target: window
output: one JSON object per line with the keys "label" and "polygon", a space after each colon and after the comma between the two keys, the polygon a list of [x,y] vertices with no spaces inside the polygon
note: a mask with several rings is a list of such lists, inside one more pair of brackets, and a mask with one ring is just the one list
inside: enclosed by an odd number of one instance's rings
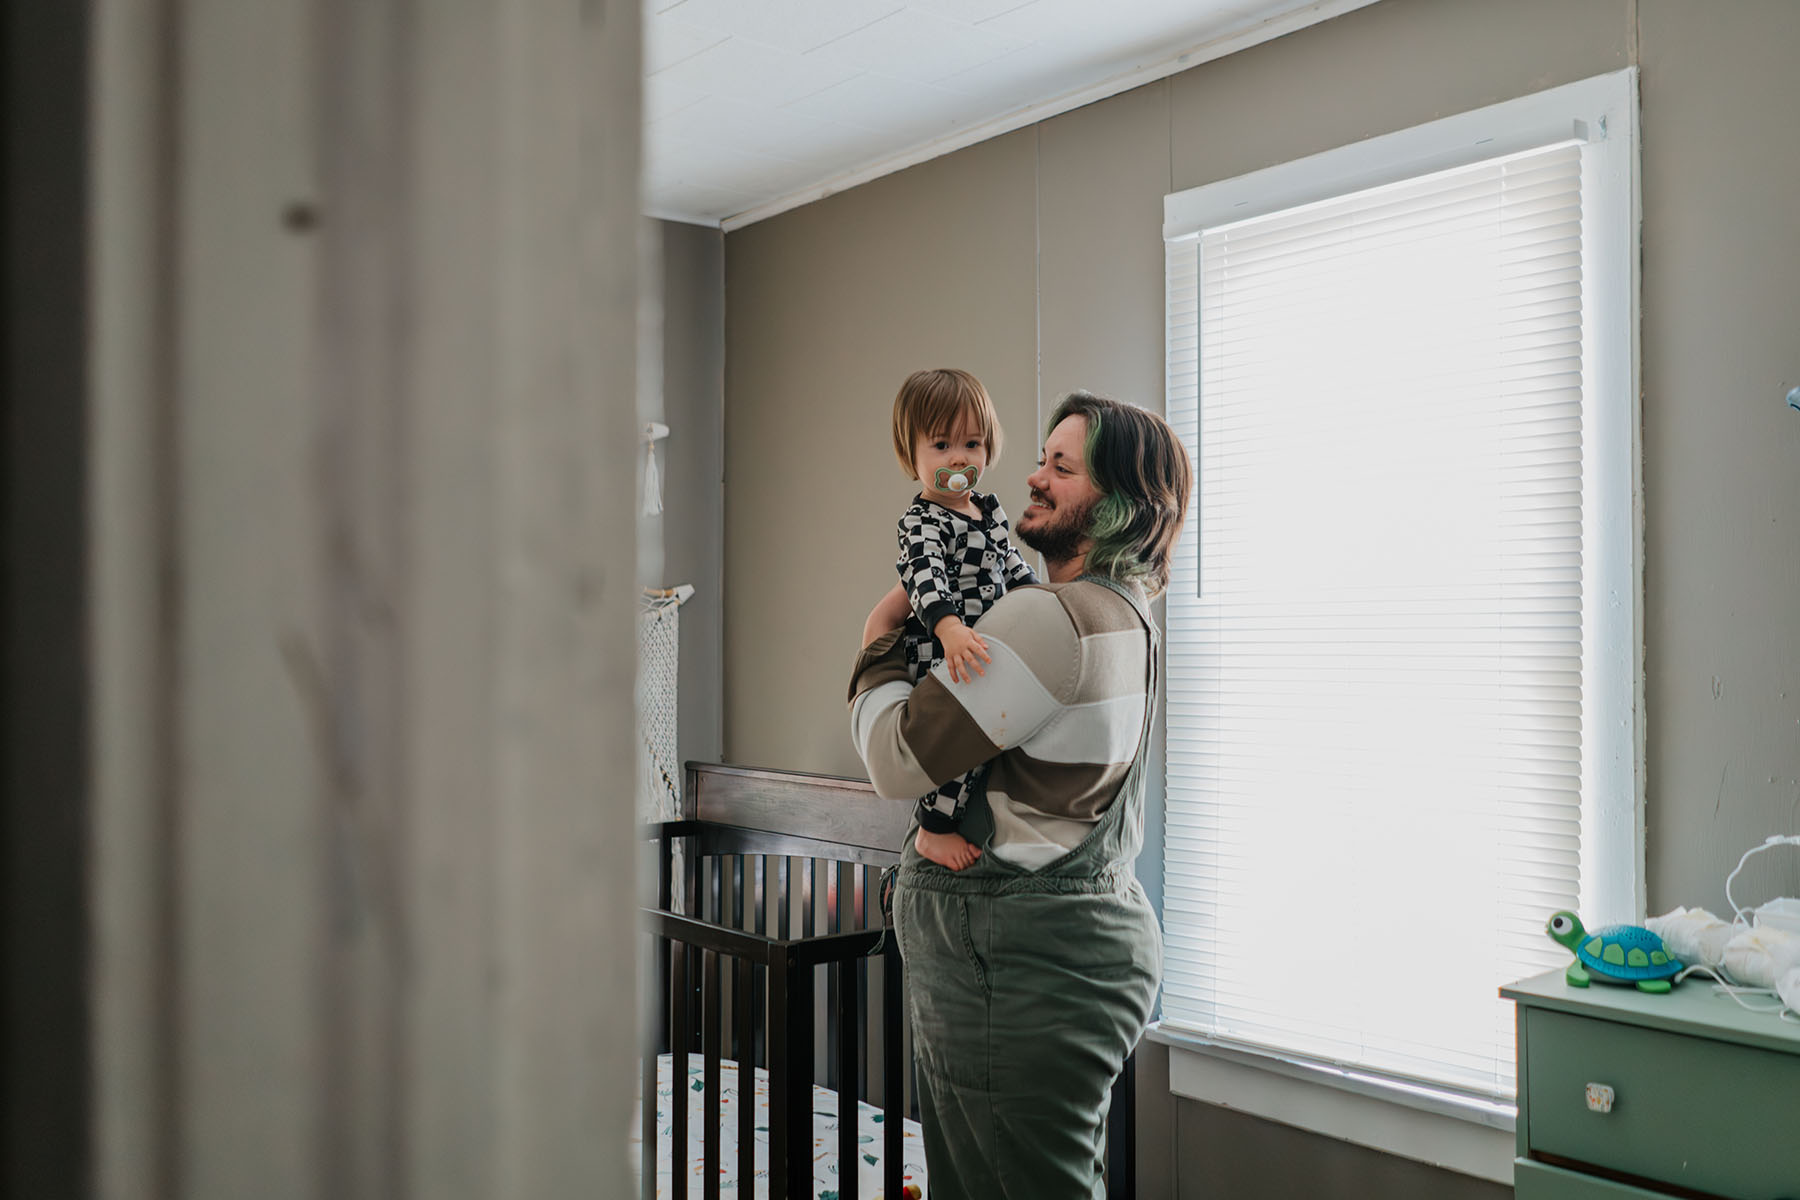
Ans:
{"label": "window", "polygon": [[1514,1093],[1513,1013],[1497,986],[1568,961],[1542,929],[1552,911],[1577,908],[1589,923],[1642,917],[1636,485],[1634,74],[1623,71],[1167,198],[1168,414],[1195,460],[1199,482],[1168,595],[1164,1034],[1314,1064],[1397,1087],[1503,1106]]}

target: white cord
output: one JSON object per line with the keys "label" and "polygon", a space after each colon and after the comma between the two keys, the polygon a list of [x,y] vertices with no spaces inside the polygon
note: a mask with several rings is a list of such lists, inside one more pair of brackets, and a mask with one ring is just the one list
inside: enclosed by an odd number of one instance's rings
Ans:
{"label": "white cord", "polygon": [[1734,917],[1733,924],[1734,928],[1741,924],[1746,926],[1750,923],[1743,910],[1734,900],[1731,893],[1732,883],[1752,855],[1775,846],[1785,844],[1800,846],[1800,836],[1788,835],[1770,835],[1762,844],[1748,848],[1737,865],[1727,877],[1725,888],[1728,903],[1732,906]]}
{"label": "white cord", "polygon": [[1680,982],[1695,973],[1704,973],[1715,980],[1714,995],[1722,994],[1730,997],[1748,1011],[1759,1013],[1783,1013],[1787,1011],[1784,1004],[1777,1004],[1771,1007],[1752,1006],[1741,998],[1746,995],[1756,995],[1775,996],[1775,989],[1748,987],[1731,983],[1711,967],[1700,963],[1681,970],[1673,982]]}

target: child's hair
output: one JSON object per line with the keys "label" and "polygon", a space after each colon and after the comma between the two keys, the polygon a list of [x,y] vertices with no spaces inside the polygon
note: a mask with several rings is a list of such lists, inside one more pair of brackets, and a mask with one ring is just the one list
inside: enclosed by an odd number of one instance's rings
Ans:
{"label": "child's hair", "polygon": [[908,477],[917,479],[913,453],[918,437],[952,433],[962,417],[971,417],[985,444],[989,467],[998,459],[1002,440],[1000,427],[991,398],[979,380],[967,371],[949,368],[919,370],[908,377],[897,393],[893,409],[892,429],[895,454]]}

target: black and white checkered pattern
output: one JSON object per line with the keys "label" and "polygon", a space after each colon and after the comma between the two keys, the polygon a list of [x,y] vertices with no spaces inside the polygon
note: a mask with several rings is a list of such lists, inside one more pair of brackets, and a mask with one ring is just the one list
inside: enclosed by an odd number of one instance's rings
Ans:
{"label": "black and white checkered pattern", "polygon": [[[908,670],[915,684],[943,659],[943,647],[930,632],[944,616],[953,614],[971,626],[1009,588],[1038,581],[1011,541],[1008,522],[996,496],[972,493],[979,516],[971,518],[918,496],[898,522],[899,554],[896,565],[912,609],[903,637]],[[972,789],[985,775],[985,765],[955,779],[920,800],[919,817],[925,828],[940,832],[953,828]]]}

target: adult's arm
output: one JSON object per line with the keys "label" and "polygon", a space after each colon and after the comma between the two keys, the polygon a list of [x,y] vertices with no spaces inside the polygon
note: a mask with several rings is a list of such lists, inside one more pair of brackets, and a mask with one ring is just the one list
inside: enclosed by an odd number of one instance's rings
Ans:
{"label": "adult's arm", "polygon": [[884,633],[902,628],[911,610],[909,601],[901,584],[897,584],[874,606],[865,623],[861,644],[867,646]]}
{"label": "adult's arm", "polygon": [[1080,661],[1080,638],[1055,592],[1030,587],[1003,596],[982,618],[981,631],[992,655],[985,674],[964,683],[952,683],[941,665],[915,687],[910,683],[898,634],[878,638],[857,657],[850,690],[853,737],[877,794],[892,799],[914,799],[1032,736],[1059,712],[1074,689]]}

